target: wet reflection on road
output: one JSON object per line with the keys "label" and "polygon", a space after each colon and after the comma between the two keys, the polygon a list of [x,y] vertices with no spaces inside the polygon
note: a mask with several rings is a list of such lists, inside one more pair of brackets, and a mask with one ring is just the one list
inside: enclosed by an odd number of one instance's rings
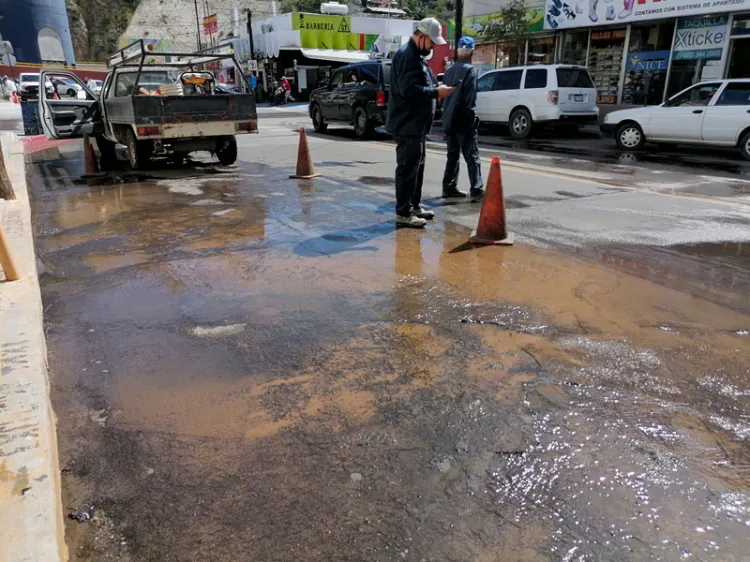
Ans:
{"label": "wet reflection on road", "polygon": [[[48,334],[55,408],[58,413],[66,506],[95,503],[99,514],[90,527],[68,526],[73,560],[359,560],[742,560],[750,546],[750,418],[750,323],[743,297],[748,289],[746,248],[590,248],[576,256],[528,247],[461,249],[469,231],[439,218],[426,232],[397,230],[381,210],[388,203],[376,193],[324,178],[307,182],[288,181],[288,170],[244,162],[230,169],[193,165],[97,186],[80,185],[80,152],[29,167]],[[382,180],[362,177],[362,188]]]}

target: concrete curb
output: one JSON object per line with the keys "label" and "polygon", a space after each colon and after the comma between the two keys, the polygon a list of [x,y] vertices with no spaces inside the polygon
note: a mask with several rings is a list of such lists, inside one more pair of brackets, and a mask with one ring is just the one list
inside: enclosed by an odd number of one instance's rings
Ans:
{"label": "concrete curb", "polygon": [[25,177],[23,148],[12,133],[0,134],[7,169],[17,200],[0,202],[0,222],[5,230],[21,276],[18,282],[0,282],[0,562],[62,562],[68,559],[65,545],[55,419],[50,402],[46,344],[44,336],[42,306],[33,242],[30,207]]}

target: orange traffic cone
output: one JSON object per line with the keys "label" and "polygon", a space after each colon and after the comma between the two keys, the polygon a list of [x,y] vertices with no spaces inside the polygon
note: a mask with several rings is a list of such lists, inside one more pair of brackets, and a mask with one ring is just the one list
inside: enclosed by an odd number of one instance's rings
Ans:
{"label": "orange traffic cone", "polygon": [[19,101],[17,93],[14,90],[12,93],[12,100],[14,104],[19,104]]}
{"label": "orange traffic cone", "polygon": [[307,142],[306,133],[304,128],[300,128],[300,139],[298,151],[298,156],[296,169],[296,173],[289,178],[300,179],[310,179],[318,176],[321,174],[316,174],[310,156]]}
{"label": "orange traffic cone", "polygon": [[513,245],[513,238],[507,229],[505,203],[503,191],[500,163],[499,157],[495,156],[492,160],[484,198],[477,227],[470,237],[469,242],[473,244],[490,245]]}

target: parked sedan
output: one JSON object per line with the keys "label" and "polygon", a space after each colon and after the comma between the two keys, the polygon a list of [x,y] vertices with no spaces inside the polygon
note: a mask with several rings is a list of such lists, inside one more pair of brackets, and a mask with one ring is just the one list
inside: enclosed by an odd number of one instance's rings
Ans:
{"label": "parked sedan", "polygon": [[83,88],[71,79],[59,78],[52,79],[55,90],[60,97],[81,98],[85,99],[85,96]]}
{"label": "parked sedan", "polygon": [[648,142],[663,144],[692,144],[739,148],[743,158],[750,160],[750,79],[730,79],[700,83],[680,92],[661,105],[615,111],[606,115],[600,129],[606,135],[613,136],[618,147],[624,150],[639,150]]}

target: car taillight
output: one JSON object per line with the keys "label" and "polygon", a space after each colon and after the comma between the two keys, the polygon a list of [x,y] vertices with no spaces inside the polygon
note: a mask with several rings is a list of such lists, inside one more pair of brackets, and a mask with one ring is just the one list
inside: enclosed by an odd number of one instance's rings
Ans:
{"label": "car taillight", "polygon": [[162,131],[161,132],[161,127],[155,126],[148,126],[144,127],[137,127],[137,132],[138,136],[145,136],[160,135]]}
{"label": "car taillight", "polygon": [[547,99],[548,103],[556,105],[558,104],[559,96],[559,92],[556,90],[552,90],[548,92],[548,96]]}
{"label": "car taillight", "polygon": [[254,120],[249,122],[239,122],[235,123],[235,130],[240,131],[253,131],[257,130],[257,124]]}
{"label": "car taillight", "polygon": [[376,94],[376,105],[382,107],[386,105],[386,95],[385,91],[379,90]]}

